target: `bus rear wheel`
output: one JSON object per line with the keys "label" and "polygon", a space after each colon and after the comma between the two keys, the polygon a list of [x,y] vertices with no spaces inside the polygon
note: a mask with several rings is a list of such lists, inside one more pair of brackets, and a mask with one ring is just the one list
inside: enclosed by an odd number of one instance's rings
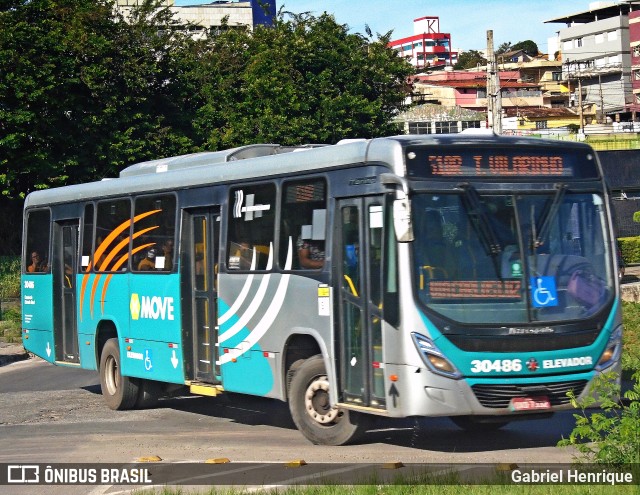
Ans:
{"label": "bus rear wheel", "polygon": [[121,375],[121,360],[118,339],[112,338],[107,341],[104,346],[101,354],[100,365],[100,372],[101,390],[107,404],[112,410],[123,410],[130,409],[134,407],[139,396],[139,382],[134,378],[127,377]]}
{"label": "bus rear wheel", "polygon": [[306,360],[296,368],[290,384],[289,397],[289,405],[293,421],[304,436],[314,444],[335,446],[342,445],[355,441],[363,434],[366,428],[364,415],[331,405],[329,397],[329,383],[322,356],[316,355]]}

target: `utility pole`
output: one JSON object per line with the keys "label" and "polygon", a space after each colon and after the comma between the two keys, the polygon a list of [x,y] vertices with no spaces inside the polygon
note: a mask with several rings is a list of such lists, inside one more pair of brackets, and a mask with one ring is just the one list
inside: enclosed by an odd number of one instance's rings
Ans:
{"label": "utility pole", "polygon": [[583,107],[582,92],[582,88],[580,74],[578,76],[578,96],[579,108],[580,130],[580,134],[584,136],[584,124]]}
{"label": "utility pole", "polygon": [[493,30],[487,30],[487,100],[488,122],[490,127],[495,134],[502,134],[502,110],[501,93],[494,49],[493,34]]}

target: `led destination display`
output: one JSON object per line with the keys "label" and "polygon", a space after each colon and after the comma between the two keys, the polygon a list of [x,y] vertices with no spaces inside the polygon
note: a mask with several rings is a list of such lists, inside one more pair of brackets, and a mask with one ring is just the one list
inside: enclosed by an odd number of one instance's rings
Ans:
{"label": "led destination display", "polygon": [[524,148],[518,147],[484,148],[473,149],[442,146],[444,147],[413,148],[407,149],[407,172],[411,179],[430,178],[434,179],[487,178],[524,179],[528,178],[551,179],[558,178],[597,179],[599,175],[595,159],[592,153],[578,154],[570,154],[560,151],[556,153],[548,148],[544,150],[531,147]]}

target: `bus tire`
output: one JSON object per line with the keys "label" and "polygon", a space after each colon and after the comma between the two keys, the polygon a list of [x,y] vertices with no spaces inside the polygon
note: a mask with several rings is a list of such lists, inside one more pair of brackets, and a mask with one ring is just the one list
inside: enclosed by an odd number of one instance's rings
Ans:
{"label": "bus tire", "polygon": [[467,431],[474,432],[488,432],[497,430],[509,424],[510,420],[498,419],[496,417],[486,416],[488,417],[480,416],[452,416],[448,418],[458,427]]}
{"label": "bus tire", "polygon": [[143,409],[152,408],[156,406],[162,393],[160,383],[156,381],[144,379],[139,381],[139,391],[134,408],[137,409]]}
{"label": "bus tire", "polygon": [[329,383],[322,356],[316,355],[306,360],[297,367],[291,381],[289,399],[289,405],[293,421],[302,434],[314,444],[336,446],[354,442],[364,433],[366,416],[356,412],[330,406],[329,397]]}
{"label": "bus tire", "polygon": [[100,365],[100,380],[102,393],[109,408],[116,410],[126,410],[134,407],[140,393],[138,380],[130,377],[122,376],[121,371],[121,360],[118,339],[112,338],[107,341],[104,346],[101,354]]}

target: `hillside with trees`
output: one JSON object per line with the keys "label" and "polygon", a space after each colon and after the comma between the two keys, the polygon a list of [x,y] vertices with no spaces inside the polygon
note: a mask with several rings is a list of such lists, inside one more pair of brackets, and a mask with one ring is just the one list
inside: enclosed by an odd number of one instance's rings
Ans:
{"label": "hillside with trees", "polygon": [[15,233],[5,250],[14,254],[19,247],[20,201],[30,191],[116,176],[121,169],[135,162],[200,151],[210,151],[259,142],[297,144],[310,142],[333,143],[345,137],[373,137],[397,132],[391,118],[402,108],[412,67],[387,47],[388,37],[354,34],[328,14],[319,15],[280,13],[273,28],[258,27],[254,30],[223,27],[202,40],[193,39],[186,28],[175,23],[168,9],[159,9],[151,0],[135,10],[127,22],[109,0],[5,0],[0,7],[0,204],[5,213],[1,226]]}

